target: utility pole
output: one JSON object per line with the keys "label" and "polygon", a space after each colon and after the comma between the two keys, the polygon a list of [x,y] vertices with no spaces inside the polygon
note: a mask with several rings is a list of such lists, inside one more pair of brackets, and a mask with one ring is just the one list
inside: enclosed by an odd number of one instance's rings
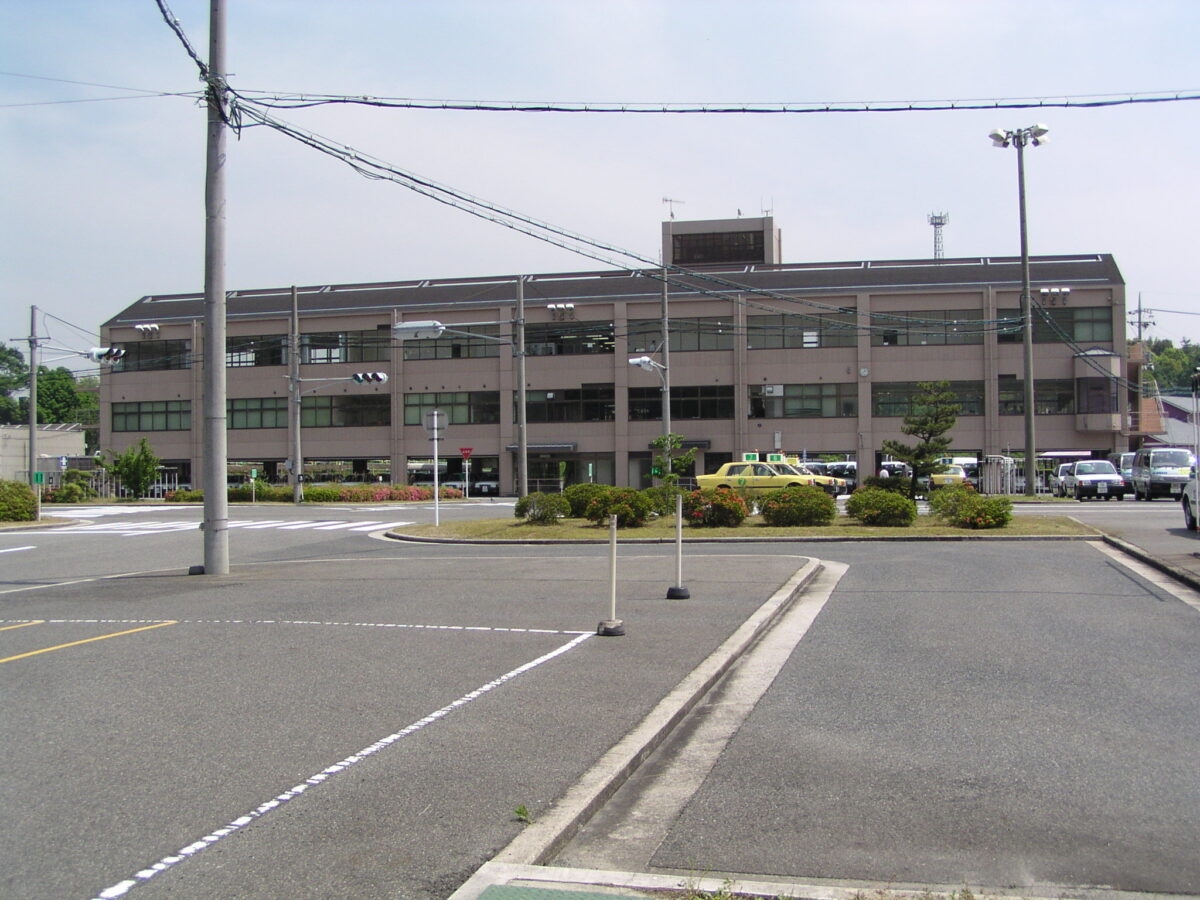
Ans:
{"label": "utility pole", "polygon": [[37,387],[38,359],[37,307],[32,305],[29,345],[30,349],[29,358],[30,377],[29,398],[28,481],[38,500],[37,517],[40,521],[40,486],[36,485],[37,459],[37,410],[38,406]]}
{"label": "utility pole", "polygon": [[523,498],[529,494],[528,475],[528,451],[526,397],[526,356],[525,333],[524,276],[517,276],[516,292],[517,332],[515,350],[517,357],[517,387],[518,467],[518,497]]}
{"label": "utility pole", "polygon": [[206,94],[208,107],[205,200],[205,334],[203,359],[204,373],[204,459],[203,463],[204,519],[203,523],[204,545],[203,575],[225,575],[229,574],[228,527],[226,402],[225,186],[227,94],[225,79],[225,0],[210,0],[210,36]]}
{"label": "utility pole", "polygon": [[299,504],[303,502],[303,461],[301,437],[302,417],[302,400],[300,370],[300,335],[297,287],[292,286],[292,309],[290,335],[288,344],[289,364],[289,400],[290,404],[292,479],[294,503]]}

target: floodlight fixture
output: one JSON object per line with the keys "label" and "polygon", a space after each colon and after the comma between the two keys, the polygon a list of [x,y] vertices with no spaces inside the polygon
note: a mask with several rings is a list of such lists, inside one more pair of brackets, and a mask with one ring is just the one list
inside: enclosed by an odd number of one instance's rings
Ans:
{"label": "floodlight fixture", "polygon": [[397,340],[427,340],[439,338],[447,328],[440,322],[435,320],[416,320],[414,321],[400,322],[393,326],[393,334]]}
{"label": "floodlight fixture", "polygon": [[646,371],[659,371],[667,368],[650,357],[644,355],[639,357],[629,359],[629,365],[637,367]]}

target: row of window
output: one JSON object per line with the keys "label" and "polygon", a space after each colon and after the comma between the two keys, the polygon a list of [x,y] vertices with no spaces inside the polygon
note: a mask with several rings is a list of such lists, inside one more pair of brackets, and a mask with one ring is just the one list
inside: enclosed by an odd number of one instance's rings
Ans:
{"label": "row of window", "polygon": [[[749,415],[754,418],[853,418],[859,415],[857,383],[820,384],[755,385],[748,388]],[[597,422],[615,420],[615,392],[613,384],[598,384],[563,390],[526,392],[526,420],[530,423]],[[1111,379],[1100,378],[1048,379],[1035,382],[1035,410],[1038,415],[1109,414],[1117,411],[1117,390]],[[421,425],[424,411],[437,407],[444,413],[448,424],[496,424],[502,419],[499,391],[414,392],[403,396],[404,425]],[[390,396],[383,394],[307,397],[301,404],[302,427],[352,427],[385,426],[391,423]],[[112,430],[116,432],[178,431],[191,429],[191,401],[145,401],[112,403]],[[671,386],[671,416],[673,420],[734,419],[734,387],[721,385]],[[231,429],[287,428],[289,408],[285,397],[231,399],[227,403],[227,426]],[[913,400],[920,392],[917,382],[872,384],[872,416],[877,417],[905,417],[918,411]],[[662,394],[658,387],[629,387],[627,392],[629,421],[661,420]],[[950,382],[962,417],[984,414],[984,381]],[[997,385],[999,414],[1016,416],[1024,413],[1023,382],[1014,376],[1001,376]]]}
{"label": "row of window", "polygon": [[[999,310],[997,321],[984,322],[982,310],[958,309],[875,314],[871,322],[871,344],[876,347],[982,344],[986,335],[996,333],[999,343],[1019,343],[1022,339],[1022,319],[1018,309]],[[791,314],[749,315],[744,334],[750,350],[834,348],[857,346],[858,330],[856,314],[849,308],[841,313],[802,315]],[[526,325],[526,353],[530,356],[547,356],[616,353],[617,340],[612,322],[556,322]],[[390,361],[392,344],[388,325],[372,330],[301,334],[301,364],[374,363]],[[1033,337],[1035,342],[1109,343],[1114,339],[1110,307],[1055,307],[1036,310]],[[404,360],[494,358],[512,351],[496,325],[468,326],[434,340],[413,340],[402,343]],[[716,317],[670,319],[670,349],[674,352],[734,350],[737,330],[732,319]],[[192,363],[190,340],[152,340],[123,345],[127,355],[112,366],[115,372],[189,368]],[[282,334],[228,337],[225,359],[229,367],[280,366],[288,364],[288,338]],[[661,319],[630,320],[625,344],[630,352],[651,352],[662,344]]]}

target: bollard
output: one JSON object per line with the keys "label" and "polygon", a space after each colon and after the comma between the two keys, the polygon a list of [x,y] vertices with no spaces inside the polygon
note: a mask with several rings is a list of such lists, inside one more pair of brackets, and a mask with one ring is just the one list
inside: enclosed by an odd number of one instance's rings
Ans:
{"label": "bollard", "polygon": [[668,599],[690,599],[690,592],[682,583],[682,507],[683,499],[681,494],[676,494],[675,530],[676,562],[675,573],[675,584],[669,588],[666,597]]}
{"label": "bollard", "polygon": [[597,634],[603,636],[620,636],[625,634],[624,624],[616,615],[616,579],[617,515],[610,515],[609,559],[610,563],[610,618],[600,622],[597,629]]}

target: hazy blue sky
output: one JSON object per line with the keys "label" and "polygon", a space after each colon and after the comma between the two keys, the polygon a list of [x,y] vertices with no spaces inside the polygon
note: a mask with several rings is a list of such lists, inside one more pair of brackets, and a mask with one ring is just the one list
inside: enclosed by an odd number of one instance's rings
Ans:
{"label": "hazy blue sky", "polygon": [[[927,214],[947,211],[946,256],[1014,256],[1018,251],[1016,151],[992,148],[986,133],[1045,122],[1052,141],[1026,153],[1031,253],[1113,253],[1127,281],[1129,305],[1154,308],[1152,337],[1199,339],[1200,307],[1196,259],[1200,100],[1113,108],[744,116],[620,116],[388,110],[335,106],[276,113],[290,123],[462,191],[657,260],[664,196],[680,199],[678,218],[718,218],[774,212],[788,262],[930,257],[934,241]],[[1011,100],[1161,92],[1200,93],[1200,4],[1190,0],[794,0],[390,0],[227,0],[229,82],[237,89],[459,100],[727,102]],[[3,165],[0,339],[27,351],[30,305],[39,306],[54,346],[90,347],[86,333],[142,295],[202,290],[205,111],[193,98],[144,96],[128,90],[186,93],[200,88],[197,70],[151,0],[0,0],[0,161]],[[462,214],[390,183],[372,181],[268,128],[249,128],[228,142],[229,289],[594,269],[600,264]],[[195,48],[207,58],[208,0],[168,0]]]}

